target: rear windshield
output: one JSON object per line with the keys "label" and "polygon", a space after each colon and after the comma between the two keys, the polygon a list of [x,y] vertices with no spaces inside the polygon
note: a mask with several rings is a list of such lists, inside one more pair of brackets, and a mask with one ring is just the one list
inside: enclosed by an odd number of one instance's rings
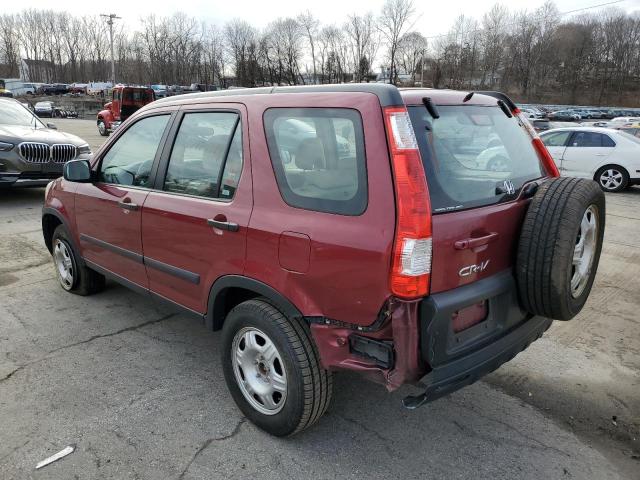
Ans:
{"label": "rear windshield", "polygon": [[438,213],[477,207],[512,200],[526,182],[542,177],[544,173],[543,167],[521,120],[516,117],[508,118],[498,106],[439,106],[440,119],[433,119],[424,106],[413,106],[409,111],[421,152],[428,181],[433,212]]}

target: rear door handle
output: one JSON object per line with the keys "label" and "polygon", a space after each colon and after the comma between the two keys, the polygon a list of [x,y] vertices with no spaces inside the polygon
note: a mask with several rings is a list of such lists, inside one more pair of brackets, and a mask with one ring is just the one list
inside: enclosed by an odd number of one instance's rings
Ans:
{"label": "rear door handle", "polygon": [[126,210],[135,211],[139,209],[138,205],[133,203],[132,204],[130,200],[125,199],[125,200],[118,202],[118,206]]}
{"label": "rear door handle", "polygon": [[480,237],[476,237],[459,240],[454,243],[454,247],[458,250],[471,249],[476,249],[487,245],[494,240],[500,235],[496,232],[492,232],[487,235]]}
{"label": "rear door handle", "polygon": [[226,221],[222,221],[211,219],[207,219],[207,224],[215,228],[232,232],[237,232],[239,229],[239,225],[236,223]]}

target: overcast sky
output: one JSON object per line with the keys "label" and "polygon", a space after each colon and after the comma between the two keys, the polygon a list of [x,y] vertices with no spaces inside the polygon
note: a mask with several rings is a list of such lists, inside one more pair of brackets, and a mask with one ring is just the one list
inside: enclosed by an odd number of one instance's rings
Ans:
{"label": "overcast sky", "polygon": [[[68,11],[75,15],[109,13],[114,13],[122,17],[128,28],[137,28],[141,17],[154,13],[159,16],[168,15],[185,7],[184,13],[199,19],[221,24],[230,19],[238,17],[248,21],[255,26],[262,27],[278,17],[293,16],[308,9],[324,23],[341,23],[348,14],[371,11],[376,14],[380,11],[384,0],[227,0],[223,1],[207,0],[165,1],[114,0],[100,1],[94,0],[70,2],[54,2],[42,0],[21,0],[10,2],[2,2],[1,13],[17,12],[27,8],[53,8],[60,11],[59,6],[69,5]],[[428,36],[445,33],[458,15],[463,14],[480,19],[483,13],[490,9],[496,0],[457,0],[448,2],[444,0],[415,0],[416,9],[415,24],[412,28]],[[556,0],[556,4],[561,12],[602,4],[613,0]],[[525,9],[532,10],[544,3],[544,0],[503,0],[502,3],[512,9]],[[640,12],[640,0],[626,0],[614,6],[629,12],[636,11]]]}

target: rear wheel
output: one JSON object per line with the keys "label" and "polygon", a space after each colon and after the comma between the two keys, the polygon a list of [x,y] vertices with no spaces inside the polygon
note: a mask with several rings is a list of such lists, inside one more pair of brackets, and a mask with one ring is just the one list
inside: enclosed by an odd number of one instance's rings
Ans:
{"label": "rear wheel", "polygon": [[629,174],[625,169],[616,165],[609,165],[601,168],[596,174],[594,180],[597,181],[602,189],[607,192],[618,192],[627,188],[629,183]]}
{"label": "rear wheel", "polygon": [[332,374],[322,368],[317,350],[312,340],[308,326],[296,320],[290,320],[266,300],[254,299],[242,303],[235,307],[226,318],[223,329],[222,364],[227,385],[236,403],[245,416],[262,429],[275,436],[286,436],[295,434],[313,425],[327,409],[332,395]]}
{"label": "rear wheel", "polygon": [[594,280],[601,252],[605,223],[605,196],[594,181],[565,177],[546,181],[534,197],[525,217],[518,249],[516,274],[520,298],[524,309],[533,314],[559,320],[569,320],[579,313],[587,300]]}
{"label": "rear wheel", "polygon": [[60,224],[54,231],[52,239],[52,256],[58,280],[63,289],[69,292],[84,296],[99,292],[105,287],[105,277],[98,273],[81,264],[78,253],[74,249],[64,226]]}

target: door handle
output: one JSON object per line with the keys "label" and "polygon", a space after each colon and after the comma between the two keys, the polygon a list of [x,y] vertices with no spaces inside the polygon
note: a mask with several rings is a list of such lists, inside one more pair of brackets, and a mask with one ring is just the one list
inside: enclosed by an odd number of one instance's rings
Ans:
{"label": "door handle", "polygon": [[603,153],[600,153],[596,154],[596,156],[603,157],[603,156],[607,156],[608,155]]}
{"label": "door handle", "polygon": [[130,199],[125,199],[125,200],[118,202],[118,206],[126,210],[135,211],[139,209],[138,205],[134,203],[131,203]]}
{"label": "door handle", "polygon": [[207,224],[215,228],[232,232],[237,232],[239,229],[239,224],[231,222],[212,219],[207,219]]}
{"label": "door handle", "polygon": [[500,235],[496,232],[492,232],[487,235],[480,237],[476,237],[459,240],[454,243],[454,247],[458,250],[471,249],[473,250],[487,245],[498,237]]}

